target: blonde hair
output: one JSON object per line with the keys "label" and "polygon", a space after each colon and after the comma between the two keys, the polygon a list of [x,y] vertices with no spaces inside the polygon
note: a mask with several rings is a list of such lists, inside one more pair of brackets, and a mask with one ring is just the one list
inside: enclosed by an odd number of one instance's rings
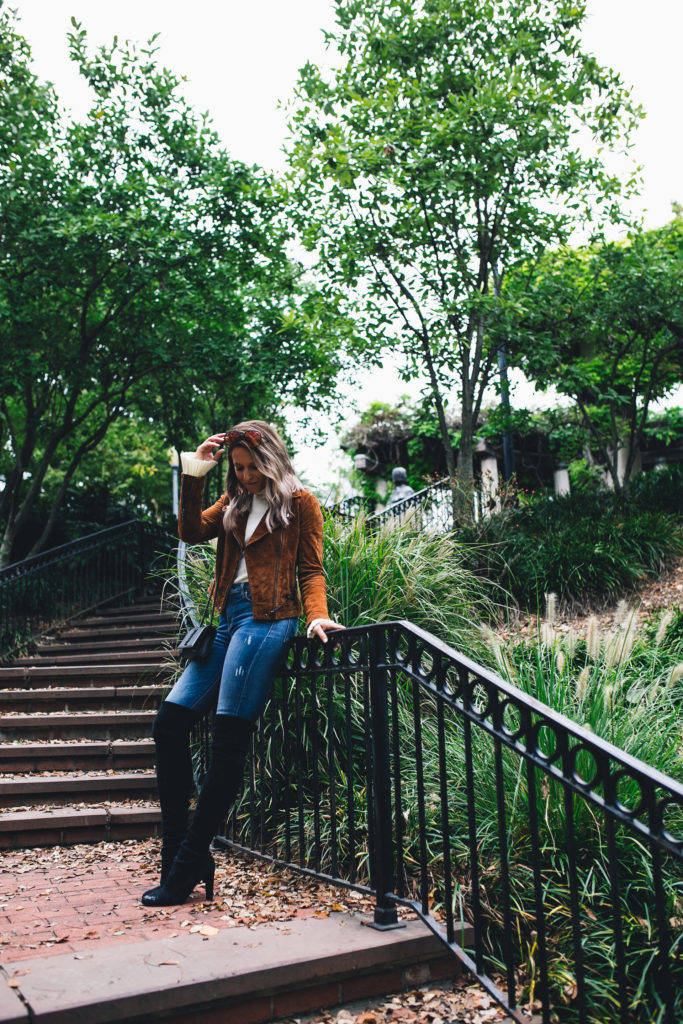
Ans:
{"label": "blonde hair", "polygon": [[224,511],[223,522],[224,529],[228,532],[234,528],[239,517],[248,515],[251,505],[251,496],[238,481],[232,459],[232,451],[237,447],[243,447],[249,452],[257,469],[265,478],[265,496],[269,507],[266,517],[266,527],[271,534],[277,526],[287,527],[291,513],[293,493],[303,488],[295,473],[283,441],[273,427],[264,421],[255,420],[238,423],[233,429],[240,431],[255,430],[261,433],[261,444],[253,447],[246,439],[238,441],[228,452],[228,467],[226,479],[226,491],[229,499]]}

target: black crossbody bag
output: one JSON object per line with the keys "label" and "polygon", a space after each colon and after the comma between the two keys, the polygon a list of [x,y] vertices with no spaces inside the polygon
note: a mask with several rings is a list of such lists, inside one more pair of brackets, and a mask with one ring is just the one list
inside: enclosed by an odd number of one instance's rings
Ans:
{"label": "black crossbody bag", "polygon": [[213,624],[213,611],[211,612],[210,621],[205,623],[206,616],[212,601],[215,586],[218,578],[219,566],[217,561],[214,579],[208,595],[207,600],[201,615],[199,625],[192,627],[182,638],[176,647],[176,654],[179,660],[184,663],[192,661],[202,661],[209,657],[216,634],[216,628]]}
{"label": "black crossbody bag", "polygon": [[209,656],[216,634],[216,628],[212,622],[204,623],[205,618],[212,598],[213,587],[210,592],[200,620],[199,625],[192,627],[183,637],[178,644],[176,651],[177,656],[181,662],[198,661],[203,661]]}

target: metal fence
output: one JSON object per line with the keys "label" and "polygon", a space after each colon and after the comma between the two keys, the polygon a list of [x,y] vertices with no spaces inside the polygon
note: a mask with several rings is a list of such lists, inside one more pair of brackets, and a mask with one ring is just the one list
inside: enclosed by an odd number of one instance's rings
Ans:
{"label": "metal fence", "polygon": [[114,599],[129,600],[143,585],[156,554],[170,552],[175,542],[165,531],[151,523],[139,521],[129,521],[49,550],[0,570],[0,655],[5,658],[26,647],[34,637],[57,624]]}
{"label": "metal fence", "polygon": [[[450,532],[456,524],[456,515],[450,478],[444,478],[416,492],[404,500],[390,505],[378,513],[373,512],[373,503],[368,499],[361,496],[353,496],[344,499],[328,511],[337,515],[351,519],[364,510],[367,514],[366,523],[369,529],[377,529],[383,526],[406,526],[418,532],[424,531],[439,534]],[[472,514],[474,519],[478,519],[480,512],[480,495],[474,490],[472,494],[473,505]]]}
{"label": "metal fence", "polygon": [[391,524],[409,526],[419,532],[427,532],[437,534],[447,533],[454,529],[455,523],[453,492],[450,479],[446,478],[428,486],[405,499],[387,507],[382,511],[368,517],[368,525],[373,528]]}
{"label": "metal fence", "polygon": [[518,1022],[532,1011],[546,1022],[673,1022],[683,1020],[683,887],[683,787],[563,717],[408,622],[348,629],[327,646],[296,637],[256,737],[245,790],[220,842],[375,895],[375,925],[396,927],[402,904],[414,910]]}

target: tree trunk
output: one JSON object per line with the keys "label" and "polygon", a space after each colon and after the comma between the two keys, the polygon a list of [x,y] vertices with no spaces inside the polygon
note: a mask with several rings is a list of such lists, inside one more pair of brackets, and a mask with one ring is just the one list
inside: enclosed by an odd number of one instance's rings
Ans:
{"label": "tree trunk", "polygon": [[447,469],[448,475],[453,480],[456,468],[444,406],[438,379],[435,368],[428,336],[424,328],[421,334],[421,340],[429,375],[432,394],[435,404]]}

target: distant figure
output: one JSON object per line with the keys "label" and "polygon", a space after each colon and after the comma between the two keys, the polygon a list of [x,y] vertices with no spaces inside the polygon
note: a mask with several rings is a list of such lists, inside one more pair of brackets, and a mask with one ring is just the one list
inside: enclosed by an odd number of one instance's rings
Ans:
{"label": "distant figure", "polygon": [[394,488],[387,501],[387,507],[399,503],[412,496],[415,492],[413,488],[407,483],[407,474],[405,469],[401,467],[397,467],[392,470],[392,480]]}

